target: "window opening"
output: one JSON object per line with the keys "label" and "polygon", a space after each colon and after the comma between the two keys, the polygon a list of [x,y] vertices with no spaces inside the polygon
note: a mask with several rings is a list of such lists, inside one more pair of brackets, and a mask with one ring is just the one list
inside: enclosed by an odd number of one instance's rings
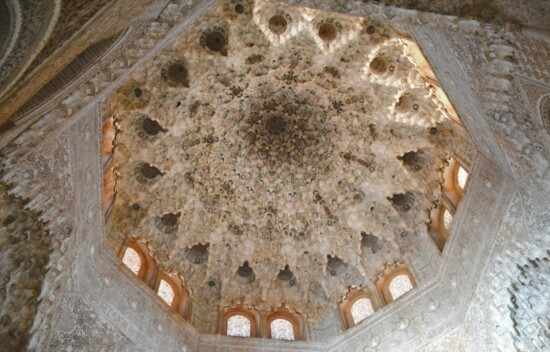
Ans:
{"label": "window opening", "polygon": [[453,215],[448,211],[450,210],[445,209],[444,212],[443,220],[444,224],[444,227],[448,230],[450,229],[453,219]]}
{"label": "window opening", "polygon": [[353,320],[354,324],[358,324],[369,316],[374,313],[374,310],[371,303],[370,299],[365,298],[361,298],[354,303],[351,308],[351,313]]}
{"label": "window opening", "polygon": [[293,326],[291,322],[285,319],[274,319],[271,323],[271,336],[273,339],[286,340],[295,340]]}
{"label": "window opening", "polygon": [[389,286],[389,290],[393,300],[395,300],[403,295],[409,291],[413,288],[413,286],[408,276],[406,275],[397,275],[391,282]]}
{"label": "window opening", "polygon": [[249,319],[241,315],[233,315],[228,319],[227,324],[227,336],[247,337],[251,337],[251,324]]}
{"label": "window opening", "polygon": [[160,282],[159,287],[157,293],[159,297],[163,300],[170,306],[172,305],[174,298],[175,295],[173,287],[165,280],[163,278]]}
{"label": "window opening", "polygon": [[461,189],[464,189],[469,176],[465,169],[459,166],[458,175],[458,184]]}
{"label": "window opening", "polygon": [[142,265],[142,262],[140,257],[138,253],[133,248],[129,247],[125,249],[125,252],[122,261],[124,265],[128,267],[136,276],[139,272]]}

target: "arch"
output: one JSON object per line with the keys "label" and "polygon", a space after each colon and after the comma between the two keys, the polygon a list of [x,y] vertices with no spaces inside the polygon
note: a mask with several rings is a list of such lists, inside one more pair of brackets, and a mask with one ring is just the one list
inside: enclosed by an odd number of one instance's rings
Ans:
{"label": "arch", "polygon": [[443,209],[443,211],[441,211],[441,214],[443,226],[447,232],[449,232],[452,225],[453,220],[454,216],[449,209]]}
{"label": "arch", "polygon": [[238,337],[257,337],[259,329],[258,325],[259,323],[259,315],[257,311],[247,307],[243,304],[238,304],[233,307],[224,309],[224,315],[222,331],[223,335]]}
{"label": "arch", "polygon": [[469,174],[463,167],[459,165],[458,168],[458,170],[456,174],[456,181],[459,188],[463,191],[464,191],[467,184],[469,178]]}
{"label": "arch", "polygon": [[[121,260],[123,265],[139,279],[144,282],[150,287],[154,284],[157,272],[157,265],[155,260],[149,253],[146,245],[140,241],[134,240],[129,243],[123,250],[121,254]],[[138,266],[134,263],[138,262],[136,258],[139,258],[139,270],[134,269]]]}
{"label": "arch", "polygon": [[227,336],[244,337],[251,337],[251,321],[245,316],[238,314],[234,314],[228,318],[227,325]]}
{"label": "arch", "polygon": [[170,282],[164,279],[159,280],[159,285],[157,289],[157,294],[167,305],[171,307],[177,300],[176,297],[176,290]]}
{"label": "arch", "polygon": [[365,319],[369,316],[374,313],[374,308],[373,310],[372,304],[369,298],[360,298],[352,305],[351,309],[351,313],[354,323],[357,324]]}
{"label": "arch", "polygon": [[408,268],[402,265],[397,268],[387,275],[378,280],[377,285],[380,292],[386,304],[394,301],[401,297],[411,290],[416,286],[416,281]]}
{"label": "arch", "polygon": [[[280,339],[289,340],[291,336],[293,340],[300,340],[303,338],[302,327],[302,318],[296,311],[292,311],[287,307],[283,305],[277,310],[269,314],[266,321],[266,331],[268,331],[268,338],[275,339]],[[282,330],[289,327],[288,323],[290,323],[292,327],[292,335],[286,330]],[[278,330],[273,330],[272,328],[276,328]]]}
{"label": "arch", "polygon": [[122,260],[123,264],[127,267],[137,276],[139,276],[139,273],[143,270],[141,270],[144,265],[144,260],[143,260],[141,255],[135,249],[131,247],[127,247],[124,253]]}
{"label": "arch", "polygon": [[430,220],[429,231],[430,235],[440,250],[442,251],[451,232],[454,216],[465,193],[469,179],[469,173],[465,163],[458,161],[458,158],[454,157],[448,161],[448,165],[443,171],[443,182],[441,186],[441,197],[438,206],[430,211]]}
{"label": "arch", "polygon": [[430,214],[430,218],[431,222],[429,228],[429,233],[432,238],[440,251],[443,251],[445,245],[451,231],[452,224],[454,217],[454,209],[445,199],[441,199],[437,207],[433,209]]}
{"label": "arch", "polygon": [[391,280],[388,288],[393,300],[397,299],[412,289],[413,287],[412,283],[408,275],[401,274],[396,276]]}
{"label": "arch", "polygon": [[176,312],[182,316],[187,317],[189,310],[189,293],[183,284],[182,279],[175,273],[170,273],[162,272],[158,277],[157,282],[155,285],[155,291],[157,295],[172,311]]}
{"label": "arch", "polygon": [[456,209],[465,192],[468,183],[469,175],[469,167],[465,167],[465,163],[458,161],[458,158],[454,157],[448,161],[448,166],[443,171],[443,177],[444,181],[442,185],[442,192],[452,206]]}
{"label": "arch", "polygon": [[281,318],[277,318],[272,320],[270,324],[270,333],[272,339],[287,340],[294,340],[295,338],[294,333],[294,329],[293,325],[289,320]]}
{"label": "arch", "polygon": [[346,298],[340,303],[340,308],[345,328],[348,329],[358,324],[373,314],[378,307],[368,289],[364,288],[359,289],[352,289],[346,294]]}

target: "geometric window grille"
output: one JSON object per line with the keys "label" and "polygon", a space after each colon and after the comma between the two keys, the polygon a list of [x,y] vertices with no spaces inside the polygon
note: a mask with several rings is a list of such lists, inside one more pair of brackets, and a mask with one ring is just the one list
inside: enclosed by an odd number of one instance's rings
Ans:
{"label": "geometric window grille", "polygon": [[409,291],[413,288],[413,286],[408,276],[406,275],[397,275],[391,282],[389,286],[389,290],[393,300],[395,300]]}
{"label": "geometric window grille", "polygon": [[294,335],[294,331],[292,323],[285,319],[274,319],[271,323],[271,336],[273,339],[284,340],[293,340],[295,339]]}
{"label": "geometric window grille", "polygon": [[469,174],[461,167],[459,167],[458,174],[458,184],[461,189],[465,189],[464,188],[468,179]]}
{"label": "geometric window grille", "polygon": [[244,316],[240,315],[233,315],[228,319],[227,324],[227,336],[247,337],[251,337],[251,324],[249,319]]}
{"label": "geometric window grille", "polygon": [[129,247],[125,249],[125,252],[122,261],[124,265],[128,267],[135,275],[139,275],[138,274],[142,265],[141,259],[139,255],[133,248]]}
{"label": "geometric window grille", "polygon": [[351,314],[355,325],[362,321],[375,312],[373,308],[370,300],[366,298],[361,298],[354,303],[351,308]]}
{"label": "geometric window grille", "polygon": [[162,299],[170,306],[171,306],[175,296],[174,291],[172,287],[168,282],[163,279],[160,282],[157,294]]}

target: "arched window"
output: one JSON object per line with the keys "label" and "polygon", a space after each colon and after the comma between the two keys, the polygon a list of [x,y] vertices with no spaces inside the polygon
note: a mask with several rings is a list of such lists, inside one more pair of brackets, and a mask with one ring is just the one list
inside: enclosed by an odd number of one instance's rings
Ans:
{"label": "arched window", "polygon": [[366,298],[360,298],[352,305],[351,310],[351,314],[355,325],[359,323],[374,313],[374,310],[370,299]]}
{"label": "arched window", "polygon": [[255,310],[248,307],[243,304],[239,304],[229,308],[225,308],[224,313],[223,328],[222,333],[228,336],[243,337],[258,337],[258,331],[259,313]]}
{"label": "arched window", "polygon": [[430,213],[430,220],[429,233],[440,250],[442,251],[451,232],[454,216],[457,210],[466,188],[469,176],[468,171],[454,158],[449,160],[448,165],[443,172],[444,181],[441,187],[441,198],[437,207],[432,209]]}
{"label": "arched window", "polygon": [[458,166],[457,177],[457,182],[460,189],[464,190],[468,180],[469,176],[468,172],[462,167],[460,166]]}
{"label": "arched window", "polygon": [[130,269],[135,275],[139,275],[140,270],[143,264],[140,255],[135,249],[131,247],[127,247],[124,253],[122,261],[124,265]]}
{"label": "arched window", "polygon": [[350,289],[340,304],[340,308],[346,328],[350,328],[358,324],[373,314],[377,306],[372,300],[369,290],[365,288],[359,289]]}
{"label": "arched window", "polygon": [[183,285],[183,280],[175,273],[167,273],[163,272],[159,273],[158,267],[154,259],[149,253],[146,244],[138,240],[129,243],[122,255],[122,264],[126,267],[156,293],[159,298],[166,303],[171,310],[186,318],[189,313],[190,298],[189,293]]}
{"label": "arched window", "polygon": [[388,274],[386,274],[380,278],[377,284],[379,290],[382,296],[386,303],[389,303],[401,297],[414,288],[416,285],[415,281],[411,273],[406,266],[401,265],[394,270]]}
{"label": "arched window", "polygon": [[159,275],[158,282],[155,287],[158,296],[174,311],[185,317],[187,316],[189,303],[189,294],[187,290],[183,285],[182,279],[175,273],[168,274],[164,272]]}
{"label": "arched window", "polygon": [[442,187],[442,192],[446,199],[455,209],[458,205],[463,195],[467,185],[469,174],[466,168],[455,158],[451,158],[448,162],[448,166],[444,169],[443,174],[444,181]]}
{"label": "arched window", "polygon": [[282,319],[278,318],[271,321],[270,327],[271,335],[272,339],[287,340],[295,340],[294,333],[294,329],[292,323],[286,319]]}
{"label": "arched window", "polygon": [[171,306],[174,301],[175,293],[174,289],[171,284],[167,281],[161,278],[160,282],[159,287],[157,291],[158,296],[168,305]]}
{"label": "arched window", "polygon": [[302,320],[300,315],[296,312],[283,305],[283,306],[278,309],[267,316],[267,321],[268,337],[273,339],[292,340],[302,340]]}
{"label": "arched window", "polygon": [[251,323],[249,319],[245,316],[236,314],[230,317],[227,321],[227,336],[247,337],[251,337]]}
{"label": "arched window", "polygon": [[444,209],[443,212],[443,224],[446,230],[449,231],[451,227],[453,219],[453,215],[451,213],[448,209]]}
{"label": "arched window", "polygon": [[145,282],[150,287],[154,287],[157,274],[157,265],[153,257],[149,253],[147,247],[143,242],[137,240],[129,243],[124,250],[122,254],[122,264],[126,267],[141,280]]}
{"label": "arched window", "polygon": [[413,287],[412,283],[408,276],[403,274],[397,276],[392,279],[389,286],[389,290],[393,300],[397,299],[412,289]]}

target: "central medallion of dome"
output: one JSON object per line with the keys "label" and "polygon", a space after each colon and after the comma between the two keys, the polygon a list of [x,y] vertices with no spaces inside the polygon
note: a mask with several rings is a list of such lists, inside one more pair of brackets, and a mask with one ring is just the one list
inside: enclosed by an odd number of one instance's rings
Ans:
{"label": "central medallion of dome", "polygon": [[285,120],[283,116],[279,115],[274,115],[269,118],[266,123],[266,128],[269,133],[274,134],[279,134],[285,131]]}
{"label": "central medallion of dome", "polygon": [[315,98],[309,91],[299,92],[291,87],[276,88],[272,85],[259,87],[251,89],[258,94],[250,97],[248,102],[245,97],[245,104],[248,103],[249,114],[242,124],[241,131],[250,159],[257,160],[262,164],[272,167],[279,167],[284,164],[291,165],[297,165],[301,163],[314,163],[319,166],[322,158],[329,158],[335,146],[330,143],[330,137],[333,131],[327,127],[327,111],[322,108],[318,101],[315,105]]}

